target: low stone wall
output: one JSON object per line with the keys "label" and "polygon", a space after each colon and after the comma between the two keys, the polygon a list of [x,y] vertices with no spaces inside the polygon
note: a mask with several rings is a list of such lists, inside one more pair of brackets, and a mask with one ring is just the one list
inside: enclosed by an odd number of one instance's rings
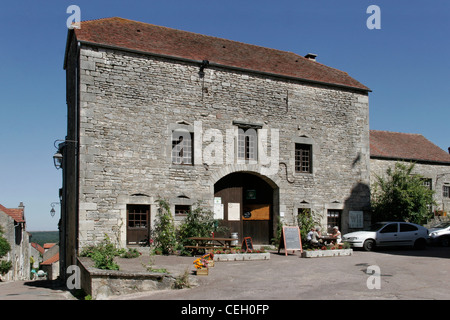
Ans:
{"label": "low stone wall", "polygon": [[94,268],[90,266],[90,259],[79,257],[78,261],[81,272],[81,286],[85,293],[91,295],[92,299],[97,300],[104,300],[111,296],[114,296],[139,292],[170,289],[175,281],[175,277],[166,273],[142,272],[131,272],[112,270],[102,270]]}
{"label": "low stone wall", "polygon": [[344,256],[348,256],[352,255],[353,251],[352,249],[337,249],[335,250],[321,250],[303,251],[302,255],[300,256],[303,258],[307,258],[326,257]]}
{"label": "low stone wall", "polygon": [[270,254],[268,253],[239,253],[235,254],[215,254],[214,257],[214,261],[220,262],[225,261],[239,261],[260,260],[269,260],[270,258]]}

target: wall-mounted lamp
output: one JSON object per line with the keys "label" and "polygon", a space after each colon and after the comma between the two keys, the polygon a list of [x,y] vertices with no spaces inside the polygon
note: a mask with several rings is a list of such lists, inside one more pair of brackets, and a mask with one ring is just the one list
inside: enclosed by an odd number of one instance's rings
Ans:
{"label": "wall-mounted lamp", "polygon": [[50,212],[51,216],[54,217],[56,212],[54,208],[55,205],[60,204],[60,202],[55,202],[51,203],[52,210],[51,208]]}
{"label": "wall-mounted lamp", "polygon": [[57,151],[53,156],[54,165],[56,169],[60,169],[62,167],[63,155],[61,151],[61,144],[60,146],[56,146],[56,143],[59,142],[63,142],[65,143],[70,142],[77,143],[77,141],[71,140],[55,140],[54,145],[57,150]]}

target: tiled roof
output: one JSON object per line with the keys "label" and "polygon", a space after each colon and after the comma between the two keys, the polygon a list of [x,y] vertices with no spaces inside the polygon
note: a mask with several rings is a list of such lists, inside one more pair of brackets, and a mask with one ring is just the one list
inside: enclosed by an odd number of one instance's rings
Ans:
{"label": "tiled roof", "polygon": [[42,254],[44,253],[44,248],[37,243],[31,242],[31,246],[33,247]]}
{"label": "tiled roof", "polygon": [[44,245],[44,249],[49,249],[53,247],[53,246],[57,244],[55,243],[45,243]]}
{"label": "tiled roof", "polygon": [[59,261],[59,253],[56,254],[52,257],[41,263],[41,265],[50,265],[54,263]]}
{"label": "tiled roof", "polygon": [[211,65],[225,66],[316,82],[360,89],[366,91],[371,90],[351,77],[347,73],[310,60],[297,54],[238,42],[169,28],[125,19],[117,17],[101,19],[81,22],[81,29],[75,29],[76,39],[81,42],[113,47],[117,47],[147,53],[197,61],[208,60]]}
{"label": "tiled roof", "polygon": [[17,208],[9,209],[0,204],[0,211],[1,211],[7,214],[13,218],[14,220],[15,221],[19,223],[20,222],[25,222],[24,217],[24,210],[21,208]]}
{"label": "tiled roof", "polygon": [[428,140],[423,136],[419,134],[415,134],[392,132],[384,131],[370,130],[370,149],[371,157],[404,160],[446,163],[450,164],[450,154],[446,152]]}

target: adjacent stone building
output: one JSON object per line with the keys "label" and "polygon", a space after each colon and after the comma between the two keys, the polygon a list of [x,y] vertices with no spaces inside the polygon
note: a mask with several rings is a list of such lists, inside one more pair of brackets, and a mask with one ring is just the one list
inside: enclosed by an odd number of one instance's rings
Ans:
{"label": "adjacent stone building", "polygon": [[251,235],[255,244],[268,244],[273,237],[278,223],[295,224],[296,216],[306,210],[322,216],[322,226],[338,226],[345,232],[363,227],[370,219],[367,213],[370,201],[368,88],[341,71],[318,63],[314,54],[301,55],[119,18],[81,22],[81,28],[69,30],[64,65],[67,75],[68,124],[66,141],[60,144],[63,172],[61,238],[60,246],[67,249],[61,260],[62,265],[74,264],[77,252],[86,246],[100,241],[106,234],[123,246],[140,244],[147,237],[157,210],[156,199],[161,198],[169,200],[175,219],[180,222],[188,209],[199,201],[240,238]]}
{"label": "adjacent stone building", "polygon": [[415,165],[413,173],[420,174],[423,178],[424,185],[435,191],[435,200],[437,204],[432,210],[438,215],[447,215],[450,211],[450,154],[446,152],[428,140],[423,135],[404,133],[372,130],[370,132],[370,142],[371,158],[370,162],[371,174],[371,182],[375,181],[375,175],[383,176],[389,167],[394,167],[396,162],[414,163]]}
{"label": "adjacent stone building", "polygon": [[7,281],[30,280],[30,248],[29,235],[26,229],[25,208],[22,202],[18,208],[7,208],[0,204],[0,225],[3,231],[3,237],[9,242],[11,249],[3,259],[12,262],[10,271],[5,276],[0,276],[3,281]]}

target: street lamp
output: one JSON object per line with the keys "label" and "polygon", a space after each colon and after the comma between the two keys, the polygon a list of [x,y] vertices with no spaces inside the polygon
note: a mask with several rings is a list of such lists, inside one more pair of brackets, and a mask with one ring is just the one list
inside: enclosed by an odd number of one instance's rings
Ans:
{"label": "street lamp", "polygon": [[63,143],[70,142],[77,143],[77,141],[73,140],[55,140],[54,143],[54,145],[57,150],[57,151],[53,156],[54,165],[56,169],[60,169],[62,167],[63,155],[61,151],[62,146],[61,145],[57,146],[56,145],[57,142],[65,142]]}
{"label": "street lamp", "polygon": [[52,210],[51,208],[50,213],[52,217],[53,218],[56,212],[54,208],[54,206],[57,204],[61,204],[58,202],[55,202],[51,203]]}

